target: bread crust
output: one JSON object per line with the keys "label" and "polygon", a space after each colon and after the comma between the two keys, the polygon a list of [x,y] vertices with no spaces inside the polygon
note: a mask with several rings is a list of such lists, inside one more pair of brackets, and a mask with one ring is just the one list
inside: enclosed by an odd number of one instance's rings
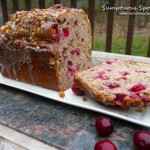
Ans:
{"label": "bread crust", "polygon": [[32,83],[34,85],[38,85],[47,88],[55,90],[59,90],[59,86],[57,76],[56,69],[55,65],[50,65],[49,61],[51,54],[47,52],[36,53],[35,51],[31,50],[29,50],[30,54],[31,62],[25,63],[21,62],[13,64],[9,66],[9,69],[6,68],[8,67],[2,66],[1,69],[1,74],[6,77],[21,81],[28,83]]}

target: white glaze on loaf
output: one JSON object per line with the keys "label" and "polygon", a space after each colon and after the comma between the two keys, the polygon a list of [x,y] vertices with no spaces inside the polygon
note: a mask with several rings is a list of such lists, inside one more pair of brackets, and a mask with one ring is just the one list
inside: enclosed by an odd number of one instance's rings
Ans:
{"label": "white glaze on loaf", "polygon": [[34,9],[30,11],[24,11],[16,12],[10,19],[1,29],[1,39],[0,41],[1,55],[2,75],[7,77],[37,85],[44,87],[61,91],[69,88],[73,83],[74,74],[78,71],[80,71],[86,68],[91,65],[91,47],[92,41],[90,24],[87,16],[83,10],[73,9],[69,8],[65,8],[60,5],[55,5],[47,9]]}

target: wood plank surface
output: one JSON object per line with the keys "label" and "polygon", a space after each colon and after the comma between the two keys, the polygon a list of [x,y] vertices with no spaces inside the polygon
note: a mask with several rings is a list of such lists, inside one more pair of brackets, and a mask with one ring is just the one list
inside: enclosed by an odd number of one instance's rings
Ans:
{"label": "wood plank surface", "polygon": [[[135,15],[134,14],[129,16],[128,27],[127,36],[126,45],[126,49],[125,54],[130,55],[131,55],[132,43],[133,39],[134,25],[135,19]],[[135,7],[137,3],[137,0],[131,0],[130,5],[130,7]],[[136,11],[132,10],[131,13],[134,13]]]}
{"label": "wood plank surface", "polygon": [[60,0],[54,0],[54,4],[60,4]]}
{"label": "wood plank surface", "polygon": [[77,6],[77,0],[71,0],[71,8],[76,8]]}
{"label": "wood plank surface", "polygon": [[19,5],[18,0],[13,0],[13,12],[15,12],[19,10]]}
{"label": "wood plank surface", "polygon": [[45,0],[39,0],[39,7],[40,9],[45,8]]}
{"label": "wood plank surface", "polygon": [[[90,21],[92,32],[92,37],[94,37],[94,16],[95,4],[95,0],[88,0],[88,16]],[[93,41],[93,39],[91,40]],[[93,43],[94,42],[92,42],[92,43]]]}
{"label": "wood plank surface", "polygon": [[32,0],[25,0],[26,8],[26,10],[30,10],[32,6],[31,1]]}
{"label": "wood plank surface", "polygon": [[147,57],[150,57],[150,38],[149,36],[148,48]]}
{"label": "wood plank surface", "polygon": [[34,139],[28,136],[16,131],[12,129],[7,127],[0,124],[0,143],[3,143],[0,146],[1,146],[0,148],[1,150],[3,145],[3,150],[57,150],[57,149],[41,142]]}
{"label": "wood plank surface", "polygon": [[8,15],[7,4],[7,0],[1,0],[1,4],[3,17],[3,23],[7,22],[8,20]]}
{"label": "wood plank surface", "polygon": [[[113,10],[109,10],[108,12],[107,21],[107,25],[106,40],[105,51],[107,52],[111,52],[112,42],[113,29],[114,15],[114,11]],[[114,7],[115,5],[115,0],[109,0],[109,2],[108,6],[110,7]]]}

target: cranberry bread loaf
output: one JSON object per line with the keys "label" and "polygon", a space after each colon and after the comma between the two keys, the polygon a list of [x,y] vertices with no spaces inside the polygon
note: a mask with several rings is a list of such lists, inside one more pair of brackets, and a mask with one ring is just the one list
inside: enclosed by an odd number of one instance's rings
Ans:
{"label": "cranberry bread loaf", "polygon": [[113,60],[108,60],[104,61],[101,63],[86,70],[80,72],[75,75],[75,84],[84,90],[86,94],[93,98],[97,101],[106,105],[110,105],[115,106],[115,105],[120,106],[123,108],[137,107],[135,108],[139,111],[142,111],[145,107],[146,105],[150,103],[150,64],[128,60],[124,60],[112,59]]}
{"label": "cranberry bread loaf", "polygon": [[78,71],[82,70],[86,68],[91,65],[91,41],[92,41],[90,24],[87,16],[83,10],[73,9],[69,8],[65,8],[60,5],[55,5],[47,9],[34,9],[30,11],[24,11],[16,12],[5,25],[1,27],[0,46],[0,56],[1,72],[3,76],[17,80],[29,83],[51,89],[62,91],[68,89],[73,83],[74,74]]}

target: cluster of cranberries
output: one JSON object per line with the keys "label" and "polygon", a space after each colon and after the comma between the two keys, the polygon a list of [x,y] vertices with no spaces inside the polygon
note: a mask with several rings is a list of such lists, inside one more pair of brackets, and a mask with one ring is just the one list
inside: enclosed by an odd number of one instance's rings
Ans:
{"label": "cluster of cranberries", "polygon": [[[139,150],[150,150],[150,133],[145,131],[136,131],[134,134],[133,139],[133,143],[136,149]],[[95,123],[96,130],[102,135],[104,136],[108,136],[113,133],[114,129],[114,124],[111,119],[107,118],[109,117],[102,116],[98,118]],[[94,150],[117,150],[117,146],[116,148],[115,144],[108,140],[102,140],[98,142],[97,142],[94,147]],[[84,95],[84,91],[77,87],[78,86],[74,86],[73,85],[72,90],[75,94],[79,96],[83,96]],[[135,90],[136,89],[135,87],[131,90]],[[139,87],[138,88],[139,90]]]}
{"label": "cluster of cranberries", "polygon": [[[103,116],[101,117],[100,117],[96,120],[95,125],[96,128],[99,133],[104,136],[109,136],[114,130],[114,123],[107,117]],[[117,146],[116,148],[115,144],[108,140],[102,140],[98,142],[95,144],[94,150],[117,150]]]}
{"label": "cluster of cranberries", "polygon": [[85,92],[75,85],[74,84],[71,88],[74,93],[79,96],[83,96],[85,93]]}
{"label": "cluster of cranberries", "polygon": [[[136,149],[139,150],[150,150],[150,133],[145,131],[136,131],[134,134],[133,139],[133,143]],[[95,123],[95,126],[98,132],[104,136],[109,136],[114,130],[114,125],[112,121],[107,117],[102,116],[97,119]],[[117,150],[117,148],[111,141],[107,140],[102,140],[98,142],[95,145],[94,150]]]}

